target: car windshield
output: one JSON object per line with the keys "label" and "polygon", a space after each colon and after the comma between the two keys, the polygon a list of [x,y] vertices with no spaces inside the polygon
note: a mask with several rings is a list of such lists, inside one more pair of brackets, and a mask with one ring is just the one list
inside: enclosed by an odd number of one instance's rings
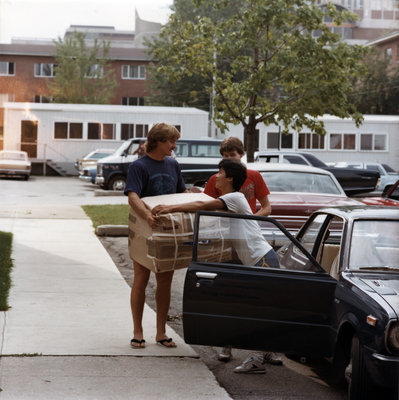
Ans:
{"label": "car windshield", "polygon": [[341,195],[342,193],[340,189],[329,175],[322,174],[292,171],[268,171],[261,173],[271,193],[272,192],[289,192],[312,193],[318,193],[336,195]]}
{"label": "car windshield", "polygon": [[382,165],[385,169],[387,172],[388,173],[397,174],[398,172],[393,169],[393,168],[388,165],[383,163]]}
{"label": "car windshield", "polygon": [[24,161],[25,159],[25,155],[22,153],[14,153],[4,152],[0,152],[0,159],[11,160],[20,160]]}
{"label": "car windshield", "polygon": [[355,222],[353,228],[350,252],[349,261],[349,269],[356,270],[362,269],[367,270],[399,270],[399,221],[381,220],[361,220]]}
{"label": "car windshield", "polygon": [[95,153],[90,156],[91,159],[100,159],[108,156],[113,153],[109,152],[97,152],[99,153]]}

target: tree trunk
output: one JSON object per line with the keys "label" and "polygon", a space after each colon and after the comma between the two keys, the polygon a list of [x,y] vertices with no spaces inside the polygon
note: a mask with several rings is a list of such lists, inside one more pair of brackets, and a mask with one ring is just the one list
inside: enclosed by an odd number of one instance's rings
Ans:
{"label": "tree trunk", "polygon": [[244,142],[246,147],[247,157],[247,162],[253,162],[254,160],[254,153],[258,147],[258,139],[256,127],[256,124],[252,123],[253,124],[249,124],[244,127]]}

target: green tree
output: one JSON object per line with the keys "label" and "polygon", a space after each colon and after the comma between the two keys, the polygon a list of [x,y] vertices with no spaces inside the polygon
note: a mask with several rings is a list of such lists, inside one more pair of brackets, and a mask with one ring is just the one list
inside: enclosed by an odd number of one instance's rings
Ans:
{"label": "green tree", "polygon": [[358,81],[356,92],[352,95],[353,101],[356,105],[359,111],[365,114],[376,114],[395,115],[399,114],[399,68],[391,63],[391,59],[385,55],[381,49],[373,48],[365,58],[364,64],[367,69],[367,73]]}
{"label": "green tree", "polygon": [[[200,15],[192,21],[183,19],[179,14],[173,13],[160,35],[160,40],[167,42],[168,46],[161,46],[153,51],[155,60],[162,60],[156,69],[171,83],[197,75],[204,79],[208,93],[214,90],[215,122],[223,131],[228,123],[241,124],[244,129],[248,160],[252,161],[256,142],[256,127],[260,122],[268,125],[282,123],[284,133],[291,129],[300,130],[306,125],[314,133],[325,134],[324,124],[316,118],[328,112],[341,118],[350,117],[359,125],[362,118],[348,98],[353,91],[353,78],[360,76],[364,48],[357,46],[350,46],[344,43],[323,24],[323,16],[327,16],[339,25],[354,15],[340,11],[331,4],[322,9],[309,0],[249,0],[238,2],[233,10],[228,0],[193,0],[197,7],[211,6],[220,14],[224,13],[224,18],[216,19]],[[321,33],[317,39],[311,35],[314,31]]]}
{"label": "green tree", "polygon": [[60,38],[54,42],[56,47],[55,52],[55,59],[57,63],[53,82],[48,82],[48,87],[51,95],[56,103],[106,104],[114,94],[114,91],[117,85],[113,70],[107,68],[109,60],[108,56],[110,45],[103,41],[100,43],[95,39],[92,46],[88,47],[86,43],[86,34],[84,33],[75,31],[72,36],[63,40]]}
{"label": "green tree", "polygon": [[[149,83],[151,95],[146,99],[149,104],[154,105],[179,106],[185,106],[196,107],[208,111],[210,106],[209,79],[197,73],[180,77],[178,81],[171,81],[162,70],[157,69],[159,65],[166,65],[170,63],[168,52],[162,52],[158,49],[170,47],[170,40],[168,35],[162,35],[159,37],[155,37],[146,42],[149,55],[153,58],[156,51],[158,57],[148,68],[151,79]],[[242,0],[231,0],[228,8],[218,10],[213,7],[212,3],[207,2],[196,7],[195,0],[174,0],[171,10],[173,11],[179,20],[194,22],[197,17],[202,16],[207,16],[213,21],[228,17],[232,15],[234,10],[238,10]]]}

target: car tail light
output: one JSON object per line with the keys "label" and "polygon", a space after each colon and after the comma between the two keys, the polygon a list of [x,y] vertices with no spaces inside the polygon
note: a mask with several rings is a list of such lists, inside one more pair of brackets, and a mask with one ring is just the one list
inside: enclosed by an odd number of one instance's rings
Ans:
{"label": "car tail light", "polygon": [[387,339],[387,346],[390,352],[394,354],[399,354],[399,322],[394,322],[390,324]]}

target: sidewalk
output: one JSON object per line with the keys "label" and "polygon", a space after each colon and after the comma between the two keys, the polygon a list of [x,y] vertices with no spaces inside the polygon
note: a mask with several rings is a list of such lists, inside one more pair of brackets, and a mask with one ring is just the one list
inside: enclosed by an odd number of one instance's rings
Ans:
{"label": "sidewalk", "polygon": [[178,347],[174,349],[167,349],[155,344],[155,314],[147,305],[144,314],[144,328],[147,345],[145,349],[132,349],[129,344],[132,328],[129,302],[130,290],[103,246],[94,234],[91,222],[78,205],[60,206],[37,205],[28,209],[21,206],[0,206],[0,230],[13,233],[13,253],[14,265],[9,303],[11,307],[10,311],[0,313],[1,340],[0,345],[0,377],[1,399],[194,399],[230,399],[228,395],[190,346],[169,327],[167,334],[174,339]]}

